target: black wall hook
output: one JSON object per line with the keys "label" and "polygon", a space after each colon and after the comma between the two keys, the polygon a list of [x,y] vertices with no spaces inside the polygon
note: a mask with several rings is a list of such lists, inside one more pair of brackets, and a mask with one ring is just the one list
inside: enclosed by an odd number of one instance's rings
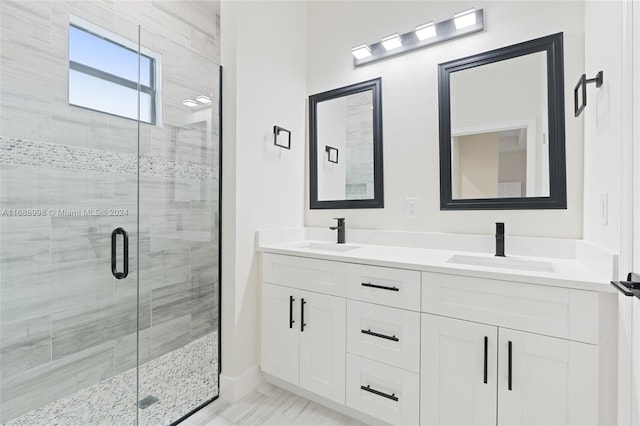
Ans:
{"label": "black wall hook", "polygon": [[[587,104],[587,98],[586,85],[590,83],[595,83],[597,88],[601,87],[603,83],[603,71],[599,71],[595,78],[589,79],[586,78],[586,74],[583,73],[574,89],[574,113],[575,117],[579,116],[585,108]],[[582,104],[578,106],[579,102],[578,97],[579,89],[581,89],[582,95]]]}

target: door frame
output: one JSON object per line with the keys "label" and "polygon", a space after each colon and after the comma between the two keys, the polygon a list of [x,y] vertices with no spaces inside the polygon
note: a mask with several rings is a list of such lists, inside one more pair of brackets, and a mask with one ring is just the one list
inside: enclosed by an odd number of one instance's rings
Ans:
{"label": "door frame", "polygon": [[[625,279],[627,271],[640,271],[640,170],[634,170],[634,164],[640,164],[640,123],[633,119],[640,111],[640,56],[637,52],[640,47],[640,3],[634,0],[622,0],[622,62],[621,85],[621,153],[620,241],[619,279]],[[640,320],[634,312],[633,303],[638,302],[619,293],[618,301],[618,424],[639,425],[640,401],[633,397],[633,390],[638,388],[639,384],[634,382],[640,374],[640,349],[634,343],[634,336],[640,332],[638,324]]]}

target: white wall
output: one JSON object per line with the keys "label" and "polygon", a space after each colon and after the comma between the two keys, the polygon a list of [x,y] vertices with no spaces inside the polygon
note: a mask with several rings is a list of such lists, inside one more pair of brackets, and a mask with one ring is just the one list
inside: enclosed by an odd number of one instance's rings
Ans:
{"label": "white wall", "polygon": [[[628,88],[623,86],[623,65],[625,61],[623,49],[625,5],[631,1],[612,1],[608,2],[586,1],[585,13],[585,72],[588,78],[594,78],[598,71],[604,71],[603,86],[597,89],[593,83],[587,86],[587,106],[582,115],[585,130],[584,239],[612,250],[621,254],[620,265],[621,278],[631,269],[631,251],[626,246],[625,239],[621,233],[624,223],[622,219],[629,214],[631,190],[630,182],[624,183],[621,171],[626,161],[623,126],[625,125],[623,105],[623,97]],[[638,395],[632,395],[632,370],[640,371],[640,362],[632,351],[634,328],[639,324],[631,311],[631,302],[620,294],[618,308],[618,408],[618,424],[639,424],[631,421],[632,398],[637,401]],[[600,194],[608,194],[608,224],[601,224],[600,210]],[[631,228],[623,232],[631,233]],[[631,119],[637,121],[637,116]]]}
{"label": "white wall", "polygon": [[[584,3],[570,1],[536,2],[442,1],[405,2],[395,1],[360,2],[333,2],[315,1],[309,3],[308,64],[308,93],[312,94],[381,76],[382,82],[385,208],[361,210],[308,210],[308,195],[305,201],[305,224],[309,226],[329,226],[336,215],[345,216],[350,227],[363,228],[487,234],[493,233],[495,221],[505,221],[508,235],[582,238],[583,188],[583,123],[573,118],[573,82],[584,70]],[[439,211],[439,177],[437,65],[443,62],[551,34],[564,31],[568,210],[516,211]],[[417,25],[430,20],[441,21],[449,18],[456,12],[472,6],[485,9],[485,32],[354,69],[350,49],[357,44],[374,42],[389,33],[410,31]],[[407,197],[420,198],[419,218],[405,218],[404,203]]]}
{"label": "white wall", "polygon": [[[223,199],[222,236],[223,240],[222,315],[222,397],[235,399],[251,386],[249,376],[258,364],[260,335],[259,324],[259,257],[255,251],[255,230],[262,228],[293,227],[303,225],[305,137],[307,8],[305,3],[281,2],[227,2],[221,4],[221,28],[223,75]],[[291,151],[273,146],[272,129],[275,124],[291,130]],[[225,394],[224,386],[230,383],[238,387]]]}
{"label": "white wall", "polygon": [[[584,239],[611,249],[617,252],[620,250],[620,170],[621,154],[620,149],[622,118],[621,110],[622,44],[622,2],[618,1],[605,2],[595,1],[587,1],[585,11],[585,67],[583,72],[587,74],[587,78],[593,78],[600,70],[604,71],[604,81],[601,88],[596,88],[594,84],[587,85],[588,104],[579,121],[583,122],[585,130],[584,137]],[[608,225],[602,225],[600,218],[600,194],[608,193]],[[579,75],[575,75],[576,83]]]}
{"label": "white wall", "polygon": [[506,61],[502,61],[471,69],[453,73],[450,77],[451,107],[451,123],[452,133],[457,134],[459,129],[485,129],[492,125],[497,126],[492,130],[501,130],[500,125],[533,121],[540,122],[542,110],[547,104],[546,96],[540,96],[541,91],[546,94],[546,74],[541,76],[540,67],[544,66],[546,71],[546,52],[539,52]]}

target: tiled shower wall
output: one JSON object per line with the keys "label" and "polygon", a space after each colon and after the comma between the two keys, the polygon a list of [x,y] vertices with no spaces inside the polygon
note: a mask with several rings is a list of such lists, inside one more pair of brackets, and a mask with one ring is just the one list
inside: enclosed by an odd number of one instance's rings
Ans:
{"label": "tiled shower wall", "polygon": [[[218,154],[219,9],[217,3],[208,1],[0,1],[0,212],[0,294],[0,419],[1,423],[136,366],[137,328],[140,332],[139,362],[148,361],[217,330],[218,248]],[[155,126],[129,120],[67,105],[68,23],[71,14],[136,42],[140,23],[140,44],[162,55],[162,126]],[[110,268],[110,232],[120,225],[130,233],[130,274],[126,280],[114,280]],[[214,101],[209,107],[195,111],[181,104],[181,100],[210,93]],[[40,209],[41,216],[17,216],[13,209]],[[138,204],[137,173],[138,137],[140,145],[140,183]],[[83,209],[103,210],[100,216],[87,216]],[[121,390],[135,396],[135,387]],[[139,234],[135,220],[140,213]]]}

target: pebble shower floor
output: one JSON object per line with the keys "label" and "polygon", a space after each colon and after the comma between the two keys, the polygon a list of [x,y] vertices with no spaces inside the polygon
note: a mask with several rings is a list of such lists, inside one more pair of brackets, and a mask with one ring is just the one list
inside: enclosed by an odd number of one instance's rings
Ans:
{"label": "pebble shower floor", "polygon": [[[139,395],[141,399],[149,395],[159,400],[144,409],[139,409],[139,424],[152,426],[169,425],[218,394],[218,360],[217,353],[218,337],[217,333],[211,333],[187,345],[141,365],[139,370],[140,386]],[[135,425],[135,412],[137,403],[135,394],[136,372],[135,368],[118,375],[7,422],[6,426],[36,426],[53,425],[76,426],[116,426]]]}

